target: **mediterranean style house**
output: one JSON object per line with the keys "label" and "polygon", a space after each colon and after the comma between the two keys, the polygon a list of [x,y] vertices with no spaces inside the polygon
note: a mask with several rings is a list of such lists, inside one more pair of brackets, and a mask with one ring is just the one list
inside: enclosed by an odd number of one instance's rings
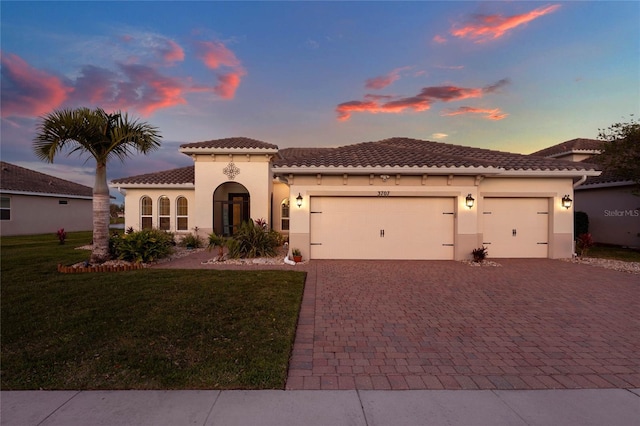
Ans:
{"label": "mediterranean style house", "polygon": [[[640,196],[634,195],[633,191],[637,188],[634,182],[617,175],[605,169],[599,176],[589,176],[575,188],[575,211],[582,211],[588,214],[589,220],[589,231],[596,243],[607,244],[636,248],[640,247]],[[544,157],[598,164],[598,155],[602,152],[605,141],[581,138],[564,142],[531,154]]]}
{"label": "mediterranean style house", "polygon": [[37,234],[50,233],[55,234],[58,229],[63,228],[67,231],[86,231],[92,229],[92,188],[45,174],[4,162],[0,162],[0,235],[4,236]]}
{"label": "mediterranean style house", "polygon": [[155,227],[180,234],[193,232],[231,235],[242,220],[265,219],[272,228],[287,235],[291,248],[299,248],[306,259],[468,259],[473,249],[485,245],[491,258],[567,258],[573,255],[573,209],[571,205],[576,181],[601,174],[593,165],[406,138],[393,138],[332,148],[295,148],[279,149],[276,145],[248,138],[236,137],[181,145],[179,151],[193,158],[194,166],[112,180],[111,184],[125,195],[125,226],[137,229]]}

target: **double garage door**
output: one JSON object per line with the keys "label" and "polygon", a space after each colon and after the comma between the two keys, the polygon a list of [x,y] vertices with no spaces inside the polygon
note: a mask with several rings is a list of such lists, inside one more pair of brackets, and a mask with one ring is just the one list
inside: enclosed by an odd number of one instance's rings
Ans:
{"label": "double garage door", "polygon": [[446,197],[312,197],[310,208],[310,225],[311,259],[454,259],[454,198]]}
{"label": "double garage door", "polygon": [[[312,259],[367,259],[450,260],[454,258],[455,199],[451,197],[312,197],[310,208],[310,254]],[[490,258],[548,258],[549,220],[549,200],[545,198],[495,198],[484,198],[481,216],[483,243],[487,248]]]}

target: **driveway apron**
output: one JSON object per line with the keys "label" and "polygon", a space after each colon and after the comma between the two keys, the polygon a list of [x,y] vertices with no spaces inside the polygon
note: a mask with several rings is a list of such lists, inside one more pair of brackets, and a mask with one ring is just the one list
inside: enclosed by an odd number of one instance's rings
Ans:
{"label": "driveway apron", "polygon": [[640,276],[595,267],[548,259],[499,259],[500,267],[475,267],[461,262],[443,261],[313,261],[306,265],[308,276],[286,385],[287,389],[557,389],[640,388]]}

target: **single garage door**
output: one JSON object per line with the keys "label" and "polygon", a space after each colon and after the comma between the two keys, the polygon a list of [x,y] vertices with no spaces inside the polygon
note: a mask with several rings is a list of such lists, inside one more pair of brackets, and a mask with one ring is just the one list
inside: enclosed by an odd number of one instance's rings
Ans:
{"label": "single garage door", "polygon": [[310,227],[311,259],[454,259],[454,198],[424,197],[311,197]]}
{"label": "single garage door", "polygon": [[483,219],[484,224],[483,233],[483,243],[488,250],[488,256],[495,258],[548,258],[549,210],[549,203],[547,198],[484,198]]}

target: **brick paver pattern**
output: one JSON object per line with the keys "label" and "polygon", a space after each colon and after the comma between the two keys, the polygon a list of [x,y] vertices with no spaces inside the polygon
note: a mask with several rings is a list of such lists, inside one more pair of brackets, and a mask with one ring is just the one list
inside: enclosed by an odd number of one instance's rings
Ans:
{"label": "brick paver pattern", "polygon": [[586,388],[640,388],[640,276],[557,260],[537,259],[499,259],[500,267],[472,267],[460,262],[446,261],[313,261],[307,265],[308,275],[286,387],[290,389],[563,389]]}

